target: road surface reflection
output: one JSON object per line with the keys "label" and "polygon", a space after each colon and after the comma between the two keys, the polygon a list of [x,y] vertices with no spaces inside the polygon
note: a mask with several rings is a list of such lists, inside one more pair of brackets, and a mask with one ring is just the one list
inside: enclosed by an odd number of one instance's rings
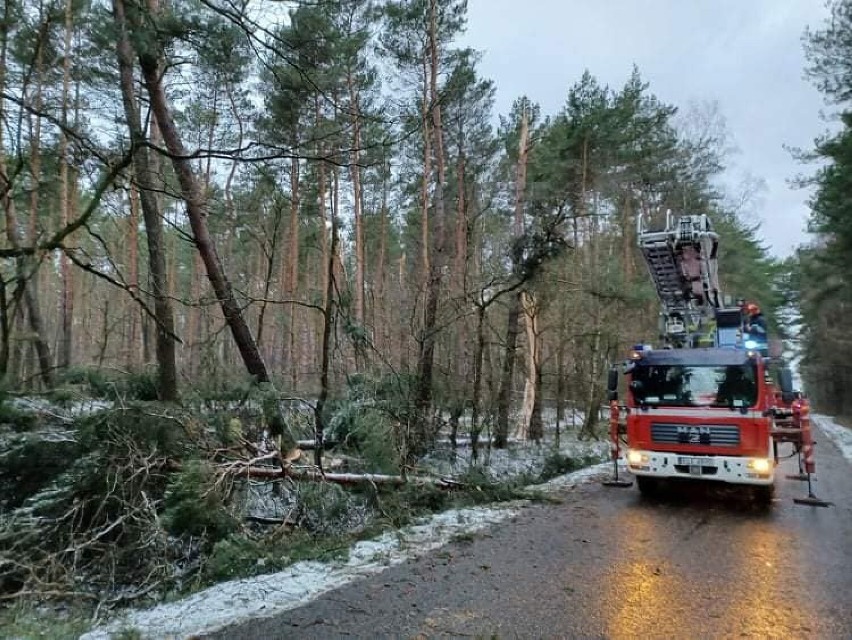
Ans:
{"label": "road surface reflection", "polygon": [[[800,563],[792,536],[774,522],[771,512],[741,500],[730,501],[730,496],[703,488],[688,489],[692,495],[685,496],[677,491],[656,502],[639,500],[618,514],[612,535],[612,562],[601,597],[601,610],[615,613],[606,617],[606,636],[615,639],[697,637],[799,637],[811,627],[805,598],[789,586],[790,571]],[[696,628],[696,618],[714,620],[713,630]]]}

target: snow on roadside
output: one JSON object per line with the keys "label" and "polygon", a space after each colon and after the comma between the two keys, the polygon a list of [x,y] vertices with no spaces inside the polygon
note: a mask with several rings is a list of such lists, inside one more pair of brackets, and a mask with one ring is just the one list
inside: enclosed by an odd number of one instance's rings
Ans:
{"label": "snow on roadside", "polygon": [[[524,474],[534,475],[540,473],[547,459],[555,453],[574,459],[590,458],[595,459],[603,459],[609,455],[609,440],[578,440],[575,432],[563,432],[558,449],[555,445],[553,433],[546,431],[544,440],[540,443],[510,439],[508,448],[496,449],[481,445],[479,462],[492,480],[499,481],[517,477]],[[439,447],[422,461],[423,466],[432,474],[451,477],[461,475],[473,466],[472,451],[467,440],[459,439],[456,449],[452,449],[448,442],[439,443]]]}
{"label": "snow on roadside", "polygon": [[65,421],[81,416],[112,408],[116,404],[112,401],[96,399],[84,399],[65,405],[58,404],[44,398],[23,396],[10,398],[8,402],[13,406],[21,410],[46,414]]}
{"label": "snow on roadside", "polygon": [[[601,479],[613,471],[612,461],[601,463],[575,471],[571,473],[556,477],[539,485],[533,485],[526,488],[532,490],[538,490],[547,493],[551,493],[574,487],[579,484],[590,482]],[[619,461],[619,473],[626,473],[626,468],[623,462]]]}
{"label": "snow on roadside", "polygon": [[817,425],[834,443],[849,462],[852,463],[852,430],[836,423],[832,417],[823,415],[815,414],[812,417]]}
{"label": "snow on roadside", "polygon": [[[524,501],[446,511],[422,520],[418,524],[384,534],[376,538],[356,543],[350,550],[348,560],[323,563],[313,561],[299,562],[281,572],[222,583],[178,601],[159,605],[151,609],[134,611],[81,636],[81,640],[106,640],[123,629],[134,629],[144,638],[183,638],[192,634],[210,633],[226,626],[260,618],[270,617],[306,604],[324,594],[360,578],[380,573],[390,567],[423,555],[450,542],[458,535],[475,533],[517,515]],[[610,467],[610,463],[601,463],[528,488],[546,492],[555,492],[600,478]]]}

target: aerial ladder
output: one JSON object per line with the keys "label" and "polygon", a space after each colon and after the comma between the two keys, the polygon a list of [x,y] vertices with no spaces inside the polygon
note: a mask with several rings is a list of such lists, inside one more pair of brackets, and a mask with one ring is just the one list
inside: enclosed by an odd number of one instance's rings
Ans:
{"label": "aerial ladder", "polygon": [[666,214],[665,227],[661,230],[652,231],[645,228],[644,217],[640,215],[637,221],[637,236],[639,246],[647,265],[661,304],[661,336],[667,346],[679,348],[698,346],[698,339],[706,334],[720,306],[717,259],[719,240],[707,215],[684,215],[675,221],[669,210]]}
{"label": "aerial ladder", "polygon": [[[633,484],[618,478],[618,461],[621,457],[621,444],[628,447],[628,468],[648,487],[654,472],[642,460],[661,458],[685,469],[701,471],[699,462],[706,462],[705,472],[714,474],[723,467],[726,472],[737,463],[737,456],[756,456],[754,449],[749,453],[745,442],[756,422],[771,443],[768,461],[778,464],[778,443],[791,443],[799,460],[799,474],[790,477],[808,482],[808,496],[794,501],[815,506],[829,506],[814,495],[811,476],[815,472],[814,445],[807,399],[793,391],[791,371],[776,357],[771,357],[765,336],[759,341],[747,333],[741,307],[727,304],[720,290],[718,274],[719,237],[705,214],[675,216],[668,210],[662,229],[649,229],[642,214],[637,221],[637,241],[660,301],[660,335],[664,350],[652,350],[643,345],[636,345],[625,368],[630,380],[631,393],[628,405],[620,405],[617,398],[618,368],[611,369],[608,384],[610,407],[610,434],[615,476],[605,484],[619,486]],[[740,406],[740,411],[720,409],[713,405],[692,409],[666,407],[664,397],[654,409],[654,417],[649,419],[647,406],[637,408],[632,392],[634,383],[629,371],[636,366],[673,362],[713,364],[739,362],[752,362],[758,374],[756,400],[751,407]],[[715,477],[729,482],[762,485],[770,492],[775,475],[772,471],[765,475],[745,473],[751,480],[733,475],[725,478],[721,472]],[[729,445],[724,439],[738,433],[740,449],[732,446],[728,452],[712,444]],[[711,418],[671,418],[691,412],[709,414]],[[777,370],[779,385],[771,381],[769,370]],[[694,447],[690,449],[688,439],[697,436]],[[633,455],[639,456],[634,466],[629,459]],[[670,466],[663,476],[673,477]],[[725,429],[716,424],[723,421],[729,424]],[[677,465],[677,461],[686,461],[691,464]],[[636,447],[652,449],[639,452]]]}

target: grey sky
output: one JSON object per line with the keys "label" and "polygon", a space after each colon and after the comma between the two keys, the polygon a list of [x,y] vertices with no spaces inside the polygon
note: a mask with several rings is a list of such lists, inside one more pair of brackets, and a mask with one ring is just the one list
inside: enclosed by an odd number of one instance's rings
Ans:
{"label": "grey sky", "polygon": [[810,148],[814,138],[828,128],[820,115],[823,105],[821,95],[802,77],[805,61],[800,38],[806,26],[819,27],[828,15],[823,0],[525,0],[469,0],[468,32],[461,43],[482,51],[481,74],[496,81],[498,112],[507,112],[514,98],[524,94],[540,104],[545,114],[555,114],[563,105],[568,89],[587,68],[603,83],[620,89],[635,63],[652,91],[662,100],[685,109],[691,101],[717,101],[737,152],[729,158],[725,182],[735,186],[748,174],[764,180],[767,187],[752,210],[762,221],[760,234],[775,255],[787,255],[802,241],[808,212],[806,191],[791,188],[788,180],[809,169],[797,163],[783,146]]}

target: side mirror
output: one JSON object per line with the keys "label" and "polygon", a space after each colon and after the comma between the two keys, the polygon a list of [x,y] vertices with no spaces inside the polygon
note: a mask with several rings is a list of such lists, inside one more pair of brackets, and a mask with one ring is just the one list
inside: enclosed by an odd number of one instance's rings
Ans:
{"label": "side mirror", "polygon": [[609,369],[607,381],[607,397],[609,401],[618,400],[618,387],[619,373],[617,369],[614,367]]}
{"label": "side mirror", "polygon": [[792,402],[795,396],[794,392],[792,372],[787,366],[780,370],[780,387],[782,396],[782,400],[786,403]]}

